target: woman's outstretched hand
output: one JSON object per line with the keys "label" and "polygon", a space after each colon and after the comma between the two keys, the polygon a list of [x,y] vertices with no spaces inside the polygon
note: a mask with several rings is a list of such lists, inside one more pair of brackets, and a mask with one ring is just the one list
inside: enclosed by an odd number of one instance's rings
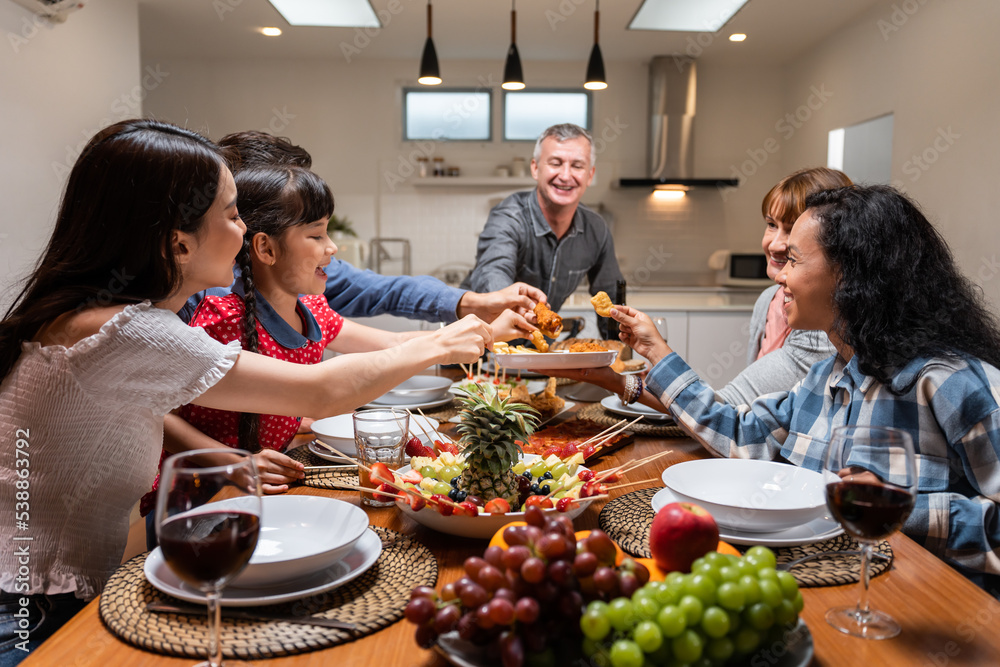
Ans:
{"label": "woman's outstretched hand", "polygon": [[443,364],[464,363],[472,363],[479,359],[487,348],[492,347],[494,339],[491,327],[475,315],[468,315],[460,320],[432,333],[430,337],[412,340],[422,341],[432,338],[442,348],[437,363]]}
{"label": "woman's outstretched hand", "polygon": [[619,323],[620,339],[640,355],[646,358],[653,365],[657,364],[661,359],[669,355],[672,351],[659,333],[648,315],[628,306],[622,305],[613,307],[610,313],[611,317]]}
{"label": "woman's outstretched hand", "polygon": [[[502,312],[490,325],[493,332],[494,341],[500,341],[504,342],[519,338],[528,338],[533,331],[537,330],[537,327],[524,316],[513,310],[508,309]],[[535,319],[532,313],[530,318]]]}
{"label": "woman's outstretched hand", "polygon": [[262,490],[266,494],[274,494],[286,492],[288,488],[288,484],[305,478],[304,465],[282,453],[269,449],[263,449],[258,453],[254,455]]}

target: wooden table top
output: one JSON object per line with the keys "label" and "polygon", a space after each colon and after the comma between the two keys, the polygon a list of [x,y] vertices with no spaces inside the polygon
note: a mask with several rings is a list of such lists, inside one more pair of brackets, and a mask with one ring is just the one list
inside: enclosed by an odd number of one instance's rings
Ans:
{"label": "wooden table top", "polygon": [[[829,607],[855,604],[859,585],[801,589],[806,603],[801,617],[810,629],[815,645],[814,665],[866,665],[939,667],[958,665],[1000,665],[1000,603],[907,537],[898,534],[889,539],[896,556],[890,571],[872,580],[871,606],[889,613],[903,626],[901,635],[891,640],[871,641],[843,635],[825,623],[824,615]],[[178,667],[192,665],[192,659],[166,657],[131,647],[110,633],[100,621],[96,599],[22,664],[29,667],[41,665],[113,665]],[[318,667],[326,665],[416,665],[442,667],[446,664],[435,652],[421,649],[414,641],[414,626],[403,620],[381,631],[335,648],[258,662],[273,667]],[[472,555],[482,555],[486,541],[458,538],[430,531],[393,508],[367,509],[372,523],[417,536],[438,558],[440,573],[438,586],[462,577],[462,561]],[[635,443],[593,462],[595,471],[670,448],[672,453],[629,474],[629,479],[657,478],[666,465],[708,456],[694,440],[638,437]],[[323,495],[359,504],[358,493],[295,487],[289,493]],[[596,528],[602,502],[595,502],[574,521],[578,529]],[[613,497],[641,487],[611,491]]]}

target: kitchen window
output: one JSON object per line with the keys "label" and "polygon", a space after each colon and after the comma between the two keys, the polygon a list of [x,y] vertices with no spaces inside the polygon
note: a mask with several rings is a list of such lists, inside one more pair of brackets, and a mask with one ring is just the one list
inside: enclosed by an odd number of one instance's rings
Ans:
{"label": "kitchen window", "polygon": [[403,115],[404,141],[427,140],[492,141],[492,92],[481,88],[455,88],[439,90],[414,89],[404,88]]}
{"label": "kitchen window", "polygon": [[552,89],[526,92],[505,92],[503,108],[503,141],[536,141],[544,130],[553,125],[563,123],[574,123],[590,131],[592,124],[591,95],[588,91]]}

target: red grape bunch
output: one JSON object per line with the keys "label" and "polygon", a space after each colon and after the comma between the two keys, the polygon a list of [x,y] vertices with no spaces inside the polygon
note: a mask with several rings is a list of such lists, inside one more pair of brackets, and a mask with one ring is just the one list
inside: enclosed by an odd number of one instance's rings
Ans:
{"label": "red grape bunch", "polygon": [[616,568],[616,545],[603,531],[595,530],[578,542],[570,518],[563,516],[548,517],[539,507],[533,506],[525,511],[525,525],[507,526],[502,536],[508,547],[490,546],[481,557],[469,557],[464,563],[465,576],[443,586],[439,592],[427,586],[415,588],[405,612],[406,618],[416,626],[416,641],[423,648],[432,646],[439,635],[454,631],[464,640],[480,646],[497,645],[504,667],[520,667],[529,653],[535,665],[557,664],[556,655],[565,655],[565,649],[577,651],[581,640],[580,621],[585,601],[632,594],[648,581],[649,574],[645,567],[627,558]]}

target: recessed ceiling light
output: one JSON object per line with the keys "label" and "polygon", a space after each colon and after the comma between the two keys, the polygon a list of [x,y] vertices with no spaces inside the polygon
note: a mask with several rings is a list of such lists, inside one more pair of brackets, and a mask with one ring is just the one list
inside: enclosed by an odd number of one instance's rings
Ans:
{"label": "recessed ceiling light", "polygon": [[733,42],[740,42],[745,41],[747,37],[746,34],[740,33],[735,33],[730,35],[729,40]]}
{"label": "recessed ceiling light", "polygon": [[634,30],[688,31],[699,32],[717,32],[749,0],[699,0],[695,2],[688,0],[645,0],[627,28]]}
{"label": "recessed ceiling light", "polygon": [[290,25],[299,26],[358,27],[381,27],[381,24],[369,0],[337,0],[333,3],[329,0],[268,0]]}
{"label": "recessed ceiling light", "polygon": [[281,29],[274,27],[264,27],[260,29],[261,33],[266,36],[280,36],[282,33]]}
{"label": "recessed ceiling light", "polygon": [[686,198],[686,192],[682,190],[654,190],[652,194],[653,198],[662,201],[677,201]]}

